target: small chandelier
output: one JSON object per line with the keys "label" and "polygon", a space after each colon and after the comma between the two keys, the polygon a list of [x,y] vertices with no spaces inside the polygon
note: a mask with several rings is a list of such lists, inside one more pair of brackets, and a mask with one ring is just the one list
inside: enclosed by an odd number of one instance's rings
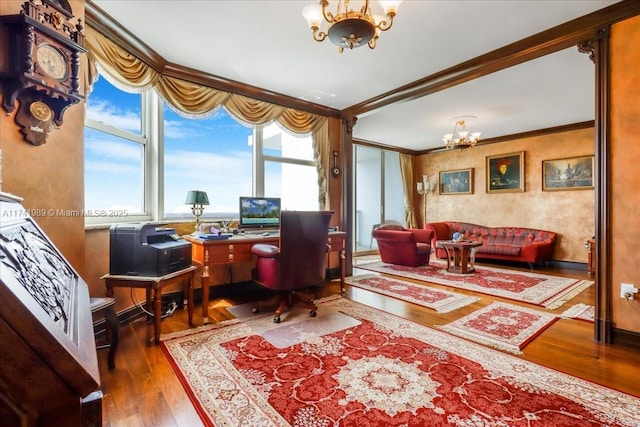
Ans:
{"label": "small chandelier", "polygon": [[[363,4],[359,11],[352,10],[350,6],[350,0],[338,0],[335,14],[328,10],[329,0],[319,0],[317,4],[307,5],[302,13],[313,33],[313,38],[320,43],[328,37],[338,47],[341,54],[346,46],[351,49],[367,44],[371,49],[375,48],[380,32],[389,30],[402,0],[388,1],[379,0],[378,2],[383,9],[384,15],[373,15],[368,0],[364,0]],[[323,19],[329,24],[326,32],[319,29]]]}
{"label": "small chandelier", "polygon": [[[475,132],[471,133],[466,130],[466,121],[476,118],[475,117],[469,116],[465,118],[458,118],[455,123],[453,133],[443,135],[443,140],[447,149],[473,147],[478,143],[481,133],[482,132]],[[457,138],[456,135],[456,130],[457,132]]]}

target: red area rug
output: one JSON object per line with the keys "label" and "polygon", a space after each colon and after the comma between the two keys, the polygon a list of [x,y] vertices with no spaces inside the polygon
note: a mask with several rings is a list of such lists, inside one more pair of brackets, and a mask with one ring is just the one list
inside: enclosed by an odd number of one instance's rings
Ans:
{"label": "red area rug", "polygon": [[449,312],[468,305],[480,299],[476,297],[467,296],[444,290],[437,289],[422,285],[374,274],[364,275],[346,278],[346,283],[356,287],[385,295],[432,309],[441,313]]}
{"label": "red area rug", "polygon": [[483,308],[441,327],[445,331],[489,346],[521,355],[520,350],[558,319],[555,315],[540,311],[502,303],[495,302]]}
{"label": "red area rug", "polygon": [[[360,324],[284,348],[274,348],[257,332],[274,327],[272,319],[265,317],[245,322],[236,321],[208,325],[199,332],[163,340],[162,347],[207,426],[386,426],[552,426],[637,426],[640,400],[632,396],[560,373],[495,350],[342,298],[319,301],[318,321],[324,313],[338,312],[358,320]],[[301,311],[286,321],[309,320],[308,313]]]}
{"label": "red area rug", "polygon": [[429,266],[411,267],[378,262],[362,265],[356,268],[367,270],[439,284],[537,305],[550,309],[554,309],[559,307],[593,284],[593,281],[579,280],[527,272],[522,272],[482,266],[476,266],[476,273],[461,275],[447,272],[445,263],[432,259]]}

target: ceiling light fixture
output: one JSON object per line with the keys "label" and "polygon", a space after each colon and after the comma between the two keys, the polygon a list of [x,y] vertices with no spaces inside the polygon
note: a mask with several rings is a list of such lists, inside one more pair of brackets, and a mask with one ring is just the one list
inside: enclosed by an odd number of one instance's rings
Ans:
{"label": "ceiling light fixture", "polygon": [[[466,123],[476,118],[474,116],[465,116],[456,118],[453,133],[443,135],[443,140],[447,149],[460,148],[466,148],[475,146],[478,142],[481,134],[481,132],[475,132],[471,133],[466,130]],[[457,138],[456,135],[456,130],[457,132]]]}
{"label": "ceiling light fixture", "polygon": [[[378,2],[383,9],[384,15],[373,15],[370,6],[370,0],[364,0],[363,4],[359,11],[351,9],[349,0],[338,0],[335,14],[327,10],[330,0],[319,0],[317,4],[308,5],[304,8],[302,13],[313,33],[313,38],[320,43],[327,38],[339,47],[339,52],[343,52],[345,47],[352,49],[366,44],[373,50],[381,32],[389,30],[402,0],[388,1],[379,0]],[[328,28],[326,32],[319,29],[323,20],[327,22]]]}

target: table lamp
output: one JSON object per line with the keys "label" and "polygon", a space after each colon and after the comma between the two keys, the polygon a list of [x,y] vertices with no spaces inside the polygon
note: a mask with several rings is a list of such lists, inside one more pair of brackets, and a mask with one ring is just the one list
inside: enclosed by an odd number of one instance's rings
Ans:
{"label": "table lamp", "polygon": [[205,205],[209,205],[209,202],[207,194],[205,191],[193,190],[189,190],[184,204],[191,205],[192,212],[196,219],[195,231],[198,232],[199,230],[199,218],[203,213]]}

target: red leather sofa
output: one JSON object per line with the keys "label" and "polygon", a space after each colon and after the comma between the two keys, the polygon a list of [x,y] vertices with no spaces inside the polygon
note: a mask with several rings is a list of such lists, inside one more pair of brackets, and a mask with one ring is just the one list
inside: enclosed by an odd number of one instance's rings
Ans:
{"label": "red leather sofa", "polygon": [[373,230],[372,237],[376,239],[381,259],[384,263],[396,264],[410,266],[428,265],[431,252],[431,242],[433,238],[433,231],[422,229],[408,229],[400,225],[394,224],[385,224]]}
{"label": "red leather sofa", "polygon": [[437,242],[443,240],[451,240],[455,232],[462,233],[465,240],[480,241],[484,244],[474,249],[476,259],[500,260],[526,262],[531,266],[535,263],[546,263],[552,261],[555,242],[557,237],[556,232],[518,227],[489,227],[463,222],[433,222],[425,224],[425,229],[434,233],[432,243],[437,257],[446,259],[447,255],[444,248],[438,247]]}

